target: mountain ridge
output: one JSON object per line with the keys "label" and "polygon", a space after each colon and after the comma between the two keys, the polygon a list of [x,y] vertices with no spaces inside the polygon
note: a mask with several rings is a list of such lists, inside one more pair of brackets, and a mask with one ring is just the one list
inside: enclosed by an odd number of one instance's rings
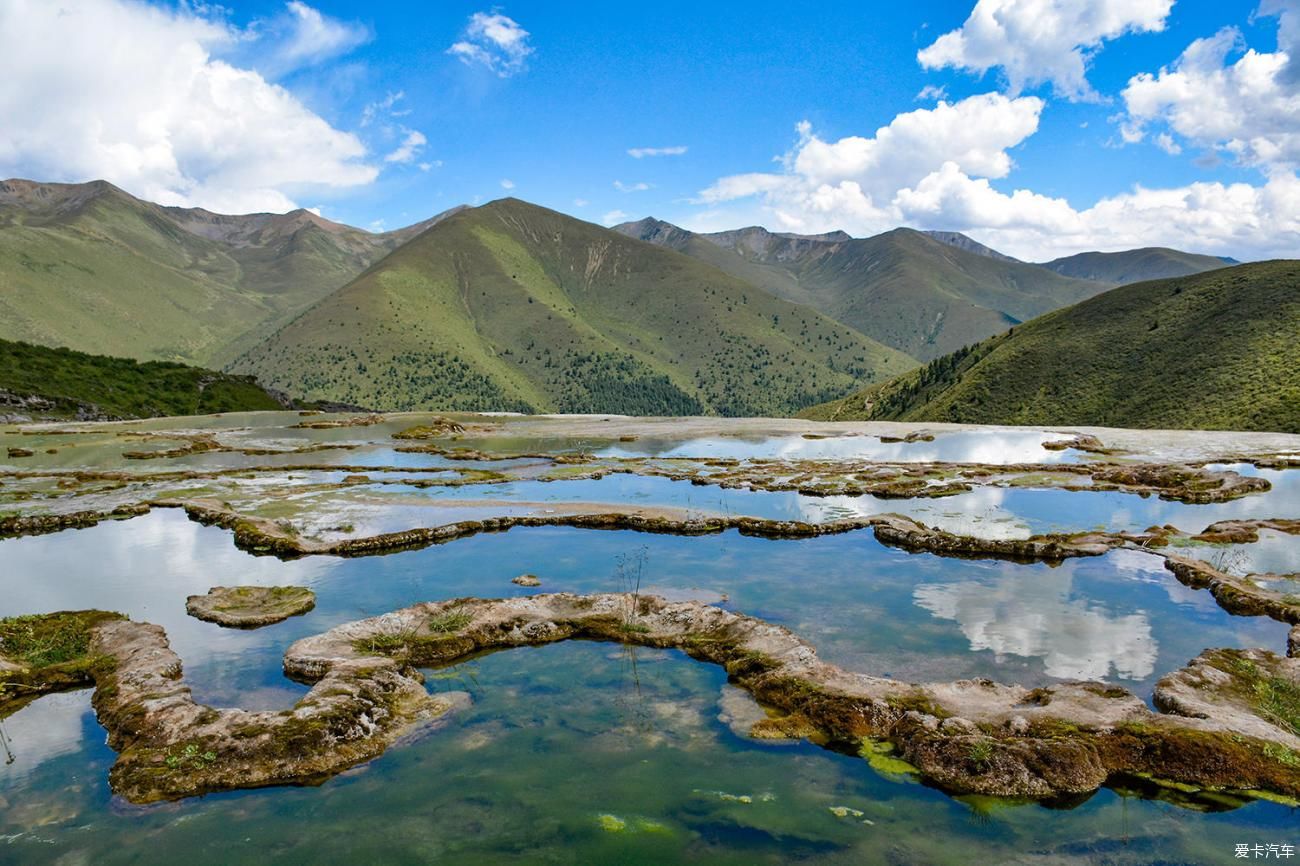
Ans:
{"label": "mountain ridge", "polygon": [[1103,282],[1114,286],[1128,283],[1190,275],[1228,266],[1237,262],[1211,256],[1191,253],[1163,247],[1147,247],[1117,252],[1086,252],[1041,263],[1043,267],[1066,276]]}
{"label": "mountain ridge", "polygon": [[827,420],[943,421],[969,423],[1259,430],[1300,433],[1300,366],[1294,363],[1294,338],[1300,331],[1300,260],[1276,260],[1213,270],[1187,276],[1129,284],[1017,326],[1014,330],[945,356],[895,379],[801,413],[806,417]]}
{"label": "mountain ridge", "polygon": [[392,232],[378,235],[328,220],[302,208],[285,214],[220,215],[203,209],[166,207],[139,199],[105,181],[66,185],[13,179],[0,182],[0,338],[72,347],[116,356],[219,365],[338,286],[444,215]]}
{"label": "mountain ridge", "polygon": [[495,408],[542,411],[608,411],[632,414],[787,414],[826,390],[904,370],[915,362],[810,309],[793,305],[694,259],[517,199],[505,198],[454,215],[397,250],[236,360],[231,369],[252,373],[277,387],[300,380],[306,396],[390,408],[484,409]]}
{"label": "mountain ridge", "polygon": [[972,252],[913,229],[899,228],[869,238],[823,239],[817,236],[784,236],[757,228],[698,235],[663,221],[649,218],[615,227],[620,232],[691,255],[788,300],[808,305],[876,340],[924,361],[1001,331],[1022,320],[1101,291],[1103,286],[1062,276],[1032,264]]}

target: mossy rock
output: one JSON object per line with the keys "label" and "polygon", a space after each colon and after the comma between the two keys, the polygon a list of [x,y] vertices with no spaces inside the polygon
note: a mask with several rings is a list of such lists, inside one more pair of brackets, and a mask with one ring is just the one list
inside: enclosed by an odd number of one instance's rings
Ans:
{"label": "mossy rock", "polygon": [[199,619],[234,628],[256,628],[280,622],[290,617],[303,614],[315,607],[315,593],[306,587],[286,586],[261,587],[255,586],[234,587],[214,587],[205,595],[189,596],[186,605],[187,613]]}
{"label": "mossy rock", "polygon": [[98,610],[83,610],[19,616],[0,619],[0,717],[6,705],[49,692],[89,685],[93,682],[94,669],[102,660],[91,653],[92,630],[102,623],[126,619],[121,613]]}

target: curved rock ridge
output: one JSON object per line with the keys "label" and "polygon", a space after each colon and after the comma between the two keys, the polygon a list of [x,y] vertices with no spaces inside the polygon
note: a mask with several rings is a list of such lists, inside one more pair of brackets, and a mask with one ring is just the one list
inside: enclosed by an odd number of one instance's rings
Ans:
{"label": "curved rock ridge", "polygon": [[1090,793],[1113,779],[1142,774],[1193,786],[1300,797],[1300,706],[1289,703],[1300,690],[1300,662],[1260,650],[1209,650],[1188,667],[1159,681],[1156,713],[1127,690],[1094,682],[1070,682],[1034,689],[977,679],[917,685],[845,670],[820,660],[814,648],[784,627],[697,601],[671,602],[650,595],[554,593],[507,599],[462,599],[422,603],[295,641],[283,657],[286,676],[316,685],[291,711],[257,712],[201,706],[181,681],[181,665],[160,627],[126,621],[107,621],[93,627],[94,707],[119,758],[109,774],[113,789],[130,801],[143,803],[236,788],[317,782],[381,753],[416,723],[439,717],[456,701],[427,693],[417,668],[451,663],[478,652],[574,639],[602,640],[681,650],[693,658],[724,666],[732,681],[786,717],[759,723],[755,736],[803,736],[877,755],[883,746],[914,767],[918,776],[951,792],[1043,799]]}
{"label": "curved rock ridge", "polygon": [[1260,585],[1246,576],[1233,575],[1221,572],[1206,561],[1163,552],[1166,568],[1182,583],[1190,588],[1208,590],[1220,607],[1231,614],[1245,616],[1266,616],[1278,621],[1294,625],[1300,623],[1300,607],[1294,597]]}
{"label": "curved rock ridge", "polygon": [[518,527],[560,526],[589,529],[623,530],[682,535],[707,535],[734,529],[743,534],[775,539],[798,539],[870,529],[881,544],[948,557],[1005,559],[1010,561],[1058,563],[1072,557],[1101,555],[1115,548],[1138,549],[1164,558],[1167,569],[1189,588],[1208,589],[1223,609],[1238,615],[1265,615],[1283,622],[1300,623],[1300,601],[1243,577],[1219,572],[1207,562],[1167,551],[1173,539],[1183,537],[1211,543],[1247,543],[1258,540],[1261,529],[1300,535],[1300,520],[1285,518],[1240,519],[1215,523],[1191,537],[1174,526],[1152,527],[1140,533],[1102,531],[1039,535],[1024,539],[993,539],[955,534],[894,513],[813,523],[731,515],[699,517],[671,508],[624,512],[592,512],[495,517],[330,541],[303,538],[273,520],[242,514],[212,499],[163,499],[142,505],[118,507],[110,511],[81,511],[62,514],[0,517],[0,535],[57,532],[64,528],[93,526],[99,521],[144,515],[153,507],[183,508],[191,520],[232,530],[236,546],[248,552],[287,559],[314,554],[360,556],[422,548],[486,532],[502,532]]}
{"label": "curved rock ridge", "polygon": [[354,765],[375,758],[418,723],[439,718],[458,703],[453,695],[429,695],[418,674],[389,659],[350,653],[317,668],[313,675],[301,674],[299,679],[316,684],[291,710],[251,712],[241,709],[207,707],[194,701],[190,688],[181,681],[181,661],[170,648],[164,629],[155,625],[125,621],[98,627],[91,648],[107,662],[93,674],[96,686],[92,702],[100,722],[108,731],[108,744],[120,754],[109,775],[113,790],[133,803],[147,803],[219,791],[275,785],[319,783]]}
{"label": "curved rock ridge", "polygon": [[741,516],[694,517],[674,509],[656,509],[654,513],[622,512],[503,516],[333,541],[312,541],[287,532],[273,521],[238,513],[210,500],[158,500],[154,504],[161,507],[182,507],[192,520],[233,530],[236,546],[251,552],[288,557],[316,554],[351,556],[422,547],[484,532],[501,532],[517,527],[564,526],[591,529],[623,530],[682,535],[707,535],[735,529],[742,534],[770,538],[804,538],[873,529],[880,542],[905,549],[957,556],[983,556],[1025,561],[1058,562],[1071,557],[1101,555],[1140,536],[1091,532],[1040,535],[1025,539],[992,539],[959,535],[930,527],[907,516],[886,514],[813,523]]}

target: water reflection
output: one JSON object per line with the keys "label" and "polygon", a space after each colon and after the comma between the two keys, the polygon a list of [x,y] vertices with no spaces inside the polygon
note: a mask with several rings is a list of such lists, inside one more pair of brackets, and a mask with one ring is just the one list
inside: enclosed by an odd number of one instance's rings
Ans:
{"label": "water reflection", "polygon": [[878,436],[850,435],[809,438],[798,436],[740,437],[708,437],[683,440],[644,438],[599,449],[598,456],[621,457],[705,457],[870,460],[885,462],[943,462],[1005,464],[1026,462],[1039,463],[1073,462],[1084,455],[1071,449],[1060,451],[1043,449],[1043,443],[1063,439],[1062,434],[1033,430],[972,430],[935,433],[933,441],[885,442]]}
{"label": "water reflection", "polygon": [[[172,862],[496,862],[513,859],[594,862],[788,863],[794,851],[815,862],[880,862],[881,838],[903,862],[1001,862],[1050,837],[1066,861],[1097,848],[1111,862],[1142,863],[1173,850],[1190,863],[1213,842],[1260,827],[1288,827],[1294,816],[1277,806],[1249,807],[1221,825],[1198,817],[1171,819],[1160,804],[1133,803],[1135,857],[1109,835],[1122,803],[1106,791],[1070,815],[1031,808],[1000,811],[996,821],[971,822],[967,807],[923,786],[885,781],[856,759],[797,743],[774,749],[733,733],[756,708],[720,704],[726,672],[670,652],[573,642],[493,654],[429,675],[429,688],[472,692],[473,704],[441,730],[319,788],[252,791],[193,800],[163,809],[117,811],[108,800],[106,773],[112,759],[82,693],[39,700],[6,721],[18,758],[0,773],[0,862],[59,863]],[[617,590],[616,558],[646,548],[646,591],[698,596],[792,628],[817,646],[820,657],[849,668],[916,680],[982,676],[1030,685],[1061,676],[1116,676],[1143,695],[1155,677],[1209,646],[1284,646],[1286,626],[1179,601],[1180,586],[1145,554],[1127,551],[1051,567],[948,559],[884,548],[867,533],[794,541],[770,541],[731,533],[693,538],[552,528],[486,535],[392,556],[283,562],[238,553],[225,531],[192,523],[170,510],[81,531],[0,541],[0,615],[96,605],[166,625],[201,700],[264,707],[287,705],[296,693],[280,672],[283,649],[296,638],[426,599],[525,594],[509,578],[528,570],[543,578],[543,592]],[[184,616],[184,597],[217,582],[309,583],[319,592],[316,611],[265,629],[235,633]],[[848,804],[876,823],[840,822],[827,809]],[[607,812],[623,818],[636,832],[608,833],[596,818]],[[1035,624],[1025,635],[1011,627],[1017,616]],[[1134,642],[1145,620],[1150,643]],[[1105,670],[1087,666],[1085,659],[1105,659]],[[754,801],[723,800],[719,791]]]}
{"label": "water reflection", "polygon": [[1007,655],[1041,658],[1046,674],[1061,679],[1107,679],[1113,673],[1127,680],[1144,680],[1154,672],[1158,649],[1145,611],[1119,615],[1075,593],[1071,572],[1032,573],[1014,569],[992,581],[919,585],[914,592],[915,603],[935,616],[958,622],[973,651],[990,650],[999,662]]}
{"label": "water reflection", "polygon": [[7,783],[20,783],[42,764],[59,756],[75,752],[82,747],[84,735],[83,719],[90,710],[90,690],[76,692],[51,695],[36,700],[17,713],[0,721],[0,758],[4,763],[3,774]]}
{"label": "water reflection", "polygon": [[179,512],[163,512],[127,521],[45,537],[0,541],[0,616],[74,609],[96,608],[123,612],[133,619],[163,625],[174,650],[186,661],[186,680],[194,687],[196,699],[222,704],[239,704],[247,692],[263,688],[281,690],[275,699],[263,694],[262,705],[288,706],[303,689],[287,682],[269,662],[283,651],[273,630],[244,631],[220,628],[187,616],[184,605],[187,595],[202,594],[214,585],[316,585],[341,562],[327,557],[284,562],[268,557],[254,557],[235,548],[227,531],[192,523]]}

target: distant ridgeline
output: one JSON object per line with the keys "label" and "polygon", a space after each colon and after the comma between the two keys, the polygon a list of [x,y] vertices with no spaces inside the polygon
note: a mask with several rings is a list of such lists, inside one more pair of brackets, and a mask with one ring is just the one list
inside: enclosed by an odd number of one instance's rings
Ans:
{"label": "distant ridgeline", "polygon": [[290,408],[291,402],[262,388],[252,377],[232,375],[169,362],[139,362],[128,359],[91,355],[63,348],[49,348],[25,343],[0,340],[0,416],[59,419],[106,420]]}
{"label": "distant ridgeline", "polygon": [[801,413],[810,418],[1046,425],[1059,424],[1125,427],[1265,430],[1300,434],[1300,261],[1286,260],[1241,265],[1191,276],[1125,285],[1073,306],[1036,318],[1003,334],[946,355],[893,380]]}
{"label": "distant ridgeline", "polygon": [[[394,410],[413,409],[608,412],[638,415],[787,415],[885,381],[1030,320],[1135,279],[1181,276],[1226,266],[1221,259],[1165,249],[1083,254],[1040,264],[1018,261],[958,233],[898,229],[858,240],[840,231],[806,236],[755,227],[701,235],[649,217],[611,230],[514,199],[455,208],[398,231],[374,234],[308,213],[227,215],[144,202],[105,182],[60,184],[0,180],[0,339],[174,365],[136,368],[113,358],[94,358],[85,383],[66,375],[20,387],[57,390],[64,414],[128,416],[227,409],[276,401],[249,380],[178,366],[183,363],[250,375],[271,388],[308,399]],[[919,393],[927,394],[964,359],[929,367]],[[18,385],[0,383],[13,407]]]}

